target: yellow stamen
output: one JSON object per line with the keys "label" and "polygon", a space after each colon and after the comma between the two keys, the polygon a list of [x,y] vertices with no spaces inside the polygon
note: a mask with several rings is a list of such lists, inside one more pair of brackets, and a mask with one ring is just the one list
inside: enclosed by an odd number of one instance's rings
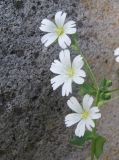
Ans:
{"label": "yellow stamen", "polygon": [[58,27],[56,30],[57,35],[59,36],[63,34],[64,32],[64,28],[62,27]]}
{"label": "yellow stamen", "polygon": [[82,111],[82,119],[87,119],[89,115],[89,112],[88,111],[84,111],[83,113]]}
{"label": "yellow stamen", "polygon": [[74,69],[70,67],[69,69],[68,67],[67,74],[69,77],[73,77],[74,73],[75,73]]}

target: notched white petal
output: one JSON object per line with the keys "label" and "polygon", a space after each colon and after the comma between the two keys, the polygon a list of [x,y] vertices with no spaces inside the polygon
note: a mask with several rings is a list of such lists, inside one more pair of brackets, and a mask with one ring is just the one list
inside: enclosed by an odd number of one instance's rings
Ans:
{"label": "notched white petal", "polygon": [[53,88],[53,90],[55,90],[61,85],[64,83],[64,80],[62,76],[60,75],[56,76],[55,77],[51,79],[51,83]]}
{"label": "notched white petal", "polygon": [[86,72],[84,70],[80,69],[77,69],[75,70],[77,75],[81,77],[86,77]]}
{"label": "notched white petal", "polygon": [[90,109],[91,113],[96,113],[100,111],[98,107],[94,106],[96,107],[93,107]]}
{"label": "notched white petal", "polygon": [[88,121],[86,123],[93,128],[95,127],[95,124],[93,120],[92,119],[88,119]]}
{"label": "notched white petal", "polygon": [[69,37],[65,34],[64,34],[60,36],[59,35],[58,42],[59,44],[62,49],[66,49],[67,47],[71,45],[71,41]]}
{"label": "notched white petal", "polygon": [[70,113],[72,114],[68,114],[65,118],[65,123],[66,127],[69,127],[79,122],[81,118],[79,114],[75,113]]}
{"label": "notched white petal", "polygon": [[67,104],[71,110],[76,112],[77,113],[81,114],[82,110],[82,107],[79,103],[75,97],[71,97],[67,102]]}
{"label": "notched white petal", "polygon": [[101,118],[101,113],[94,113],[96,114],[92,114],[91,117],[93,119],[97,119]]}
{"label": "notched white petal", "polygon": [[68,34],[72,34],[76,33],[76,25],[75,21],[68,21],[64,26],[65,33]]}
{"label": "notched white petal", "polygon": [[64,24],[66,17],[67,14],[64,12],[64,13],[61,11],[60,11],[56,13],[55,18],[55,22],[58,27],[62,27]]}
{"label": "notched white petal", "polygon": [[81,55],[77,56],[76,56],[73,61],[72,64],[73,68],[75,68],[77,70],[81,69],[83,67],[84,63],[83,59]]}
{"label": "notched white petal", "polygon": [[84,83],[84,79],[83,78],[78,76],[74,76],[73,79],[74,82],[78,84],[83,84]]}
{"label": "notched white petal", "polygon": [[54,41],[55,43],[55,39],[56,40],[58,36],[54,33],[48,33],[42,37],[41,40],[41,41],[45,46],[46,47],[50,46]]}
{"label": "notched white petal", "polygon": [[77,127],[75,131],[75,135],[79,137],[85,136],[84,135],[86,129],[85,126],[85,122],[82,120],[78,123]]}
{"label": "notched white petal", "polygon": [[92,130],[91,126],[87,123],[86,122],[86,126],[89,131],[93,131]]}
{"label": "notched white petal", "polygon": [[56,25],[51,21],[47,19],[43,19],[41,23],[41,26],[39,27],[41,31],[48,32],[55,32],[56,28]]}
{"label": "notched white petal", "polygon": [[90,109],[91,105],[92,105],[94,100],[93,97],[87,94],[86,94],[83,99],[83,108],[87,110],[88,109]]}
{"label": "notched white petal", "polygon": [[63,66],[61,62],[57,60],[53,60],[55,61],[51,64],[50,71],[56,74],[62,74],[64,70]]}
{"label": "notched white petal", "polygon": [[62,87],[62,96],[66,96],[64,95],[68,96],[71,92],[72,94],[72,82],[70,78],[69,80],[65,81]]}
{"label": "notched white petal", "polygon": [[71,65],[70,52],[68,49],[64,49],[66,50],[62,50],[59,55],[60,60],[62,64],[66,67],[66,66],[70,67]]}

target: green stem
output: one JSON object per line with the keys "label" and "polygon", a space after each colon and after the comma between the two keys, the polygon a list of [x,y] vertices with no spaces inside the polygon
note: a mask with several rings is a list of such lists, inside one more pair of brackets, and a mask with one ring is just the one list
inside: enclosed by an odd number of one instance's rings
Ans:
{"label": "green stem", "polygon": [[90,73],[89,75],[93,83],[95,83],[95,87],[98,89],[99,89],[96,79],[87,61],[83,54],[78,46],[76,46],[76,50],[80,53],[83,58],[87,68]]}
{"label": "green stem", "polygon": [[[95,154],[94,156],[95,150],[95,139],[92,140],[91,153],[91,160],[94,160]],[[97,91],[95,104],[97,107],[99,100],[99,88]],[[96,135],[96,127],[93,129],[93,134],[95,138]],[[95,122],[95,126],[96,124],[96,120],[93,122]]]}
{"label": "green stem", "polygon": [[99,101],[99,97],[100,91],[99,88],[97,91],[95,104],[97,106]]}
{"label": "green stem", "polygon": [[94,156],[95,148],[95,140],[92,140],[91,153],[91,160],[94,160]]}

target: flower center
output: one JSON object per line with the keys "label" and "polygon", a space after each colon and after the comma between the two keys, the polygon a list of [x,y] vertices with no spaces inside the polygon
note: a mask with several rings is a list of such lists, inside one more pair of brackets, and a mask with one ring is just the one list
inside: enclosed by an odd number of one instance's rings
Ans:
{"label": "flower center", "polygon": [[83,113],[82,111],[82,119],[87,119],[89,115],[89,112],[88,111],[84,111]]}
{"label": "flower center", "polygon": [[64,28],[62,27],[58,27],[56,30],[57,35],[59,36],[63,34],[64,32]]}
{"label": "flower center", "polygon": [[73,68],[72,67],[68,68],[67,73],[67,74],[69,77],[73,77],[73,76],[75,72]]}

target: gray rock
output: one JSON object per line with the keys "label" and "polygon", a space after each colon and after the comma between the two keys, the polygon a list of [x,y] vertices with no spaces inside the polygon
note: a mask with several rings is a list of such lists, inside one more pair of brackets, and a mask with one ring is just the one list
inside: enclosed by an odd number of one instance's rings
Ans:
{"label": "gray rock", "polygon": [[[50,73],[49,68],[53,60],[58,57],[60,49],[57,45],[53,45],[47,49],[42,45],[40,40],[43,33],[40,32],[39,27],[42,19],[46,17],[52,19],[55,13],[60,10],[66,11],[68,14],[68,19],[76,20],[77,24],[79,41],[79,45],[94,70],[98,82],[103,75],[113,80],[114,87],[119,86],[119,65],[115,63],[113,55],[113,50],[119,46],[119,5],[118,0],[70,0],[48,0],[1,0],[0,3],[0,138],[0,160],[80,160],[84,160],[90,153],[90,145],[88,144],[81,150],[73,146],[69,145],[68,140],[74,134],[74,129],[67,129],[64,125],[64,118],[66,114],[70,112],[66,104],[67,98],[61,96],[61,88],[54,92],[53,92],[50,84],[50,80],[53,75]],[[98,129],[108,140],[101,160],[119,160],[119,125],[119,106],[118,108],[119,100],[108,103],[102,110],[102,118],[98,125]]]}

